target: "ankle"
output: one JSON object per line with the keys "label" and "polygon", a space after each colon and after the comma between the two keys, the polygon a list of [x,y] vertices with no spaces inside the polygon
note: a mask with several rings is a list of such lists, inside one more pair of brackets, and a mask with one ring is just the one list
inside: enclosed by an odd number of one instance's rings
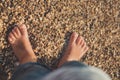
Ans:
{"label": "ankle", "polygon": [[22,64],[30,62],[37,62],[37,57],[36,56],[32,57],[32,56],[27,57],[29,56],[25,57],[24,58],[20,60],[21,65]]}

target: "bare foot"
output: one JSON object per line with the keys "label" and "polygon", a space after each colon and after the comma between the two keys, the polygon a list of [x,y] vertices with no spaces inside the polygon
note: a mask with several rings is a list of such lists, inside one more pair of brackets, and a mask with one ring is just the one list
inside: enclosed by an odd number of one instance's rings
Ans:
{"label": "bare foot", "polygon": [[37,60],[37,59],[32,49],[32,47],[29,40],[26,26],[23,24],[22,25],[18,25],[20,26],[14,28],[10,33],[8,37],[8,40],[11,45],[14,52],[16,56],[19,60],[20,63],[23,64],[29,62],[36,62]]}
{"label": "bare foot", "polygon": [[59,67],[67,61],[79,61],[83,55],[87,52],[88,48],[88,47],[85,42],[83,38],[84,37],[79,36],[78,34],[74,32],[75,33],[72,33],[68,46],[63,57],[60,62],[58,66]]}

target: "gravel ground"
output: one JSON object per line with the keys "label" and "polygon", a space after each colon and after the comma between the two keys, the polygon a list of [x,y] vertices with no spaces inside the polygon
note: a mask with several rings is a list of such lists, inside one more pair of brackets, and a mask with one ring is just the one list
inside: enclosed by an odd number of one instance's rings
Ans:
{"label": "gravel ground", "polygon": [[95,66],[101,68],[111,76],[113,80],[119,80],[120,78],[120,0],[0,0],[0,70],[0,80],[4,80],[9,79],[17,65],[17,60],[15,56],[14,57],[13,52],[9,44],[8,45],[7,36],[8,34],[15,25],[19,23],[24,23],[26,24],[28,29],[29,35],[34,51],[38,57],[40,62],[45,64],[52,68],[55,68],[64,50],[67,45],[69,40],[70,34],[74,31],[85,37],[85,39],[87,43],[90,48],[89,50],[82,59],[81,61],[82,61],[90,65]]}

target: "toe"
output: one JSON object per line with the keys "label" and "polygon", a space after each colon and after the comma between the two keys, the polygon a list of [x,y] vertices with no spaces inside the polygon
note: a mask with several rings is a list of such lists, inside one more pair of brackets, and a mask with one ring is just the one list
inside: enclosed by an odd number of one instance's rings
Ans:
{"label": "toe", "polygon": [[12,31],[9,35],[9,37],[15,40],[15,37],[12,33]]}
{"label": "toe", "polygon": [[82,39],[81,47],[85,47],[86,45],[85,41],[83,40]]}
{"label": "toe", "polygon": [[15,30],[15,27],[12,31],[13,36],[16,38],[18,38],[18,36]]}
{"label": "toe", "polygon": [[18,27],[15,27],[14,29],[18,37],[21,36],[20,29],[19,31]]}
{"label": "toe", "polygon": [[13,34],[11,32],[8,37],[8,42],[9,40],[10,44],[13,44],[15,40],[15,38]]}
{"label": "toe", "polygon": [[11,45],[12,43],[13,45],[13,39],[10,37],[8,37],[8,39]]}
{"label": "toe", "polygon": [[27,29],[25,25],[23,24],[19,26],[19,29],[22,35],[27,35]]}
{"label": "toe", "polygon": [[89,48],[87,47],[89,46],[85,46],[84,50],[83,51],[85,54],[87,52]]}
{"label": "toe", "polygon": [[78,37],[76,41],[76,44],[80,44],[81,42],[81,38],[83,37],[79,36]]}
{"label": "toe", "polygon": [[80,46],[82,47],[86,44],[83,37],[81,37]]}
{"label": "toe", "polygon": [[70,39],[70,43],[75,43],[76,40],[78,36],[79,35],[75,32],[73,32]]}

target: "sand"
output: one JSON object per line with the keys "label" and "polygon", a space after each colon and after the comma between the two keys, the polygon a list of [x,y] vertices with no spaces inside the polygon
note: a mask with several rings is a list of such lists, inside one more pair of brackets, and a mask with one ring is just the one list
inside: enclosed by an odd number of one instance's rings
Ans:
{"label": "sand", "polygon": [[69,39],[70,36],[72,32],[76,32],[80,34],[80,35],[84,37],[89,47],[89,51],[85,54],[81,61],[88,64],[89,65],[95,66],[102,69],[107,73],[108,73],[113,80],[119,80],[120,76],[120,22],[120,0],[1,0],[0,3],[0,73],[0,80],[9,80],[14,71],[14,70],[17,66],[18,62],[15,56],[14,55],[10,45],[7,40],[7,38],[8,34],[15,25],[22,23],[26,24],[28,29],[29,37],[35,53],[39,59],[39,62],[49,66],[49,67],[54,68],[55,68],[60,59],[63,54],[64,50],[68,43]]}

